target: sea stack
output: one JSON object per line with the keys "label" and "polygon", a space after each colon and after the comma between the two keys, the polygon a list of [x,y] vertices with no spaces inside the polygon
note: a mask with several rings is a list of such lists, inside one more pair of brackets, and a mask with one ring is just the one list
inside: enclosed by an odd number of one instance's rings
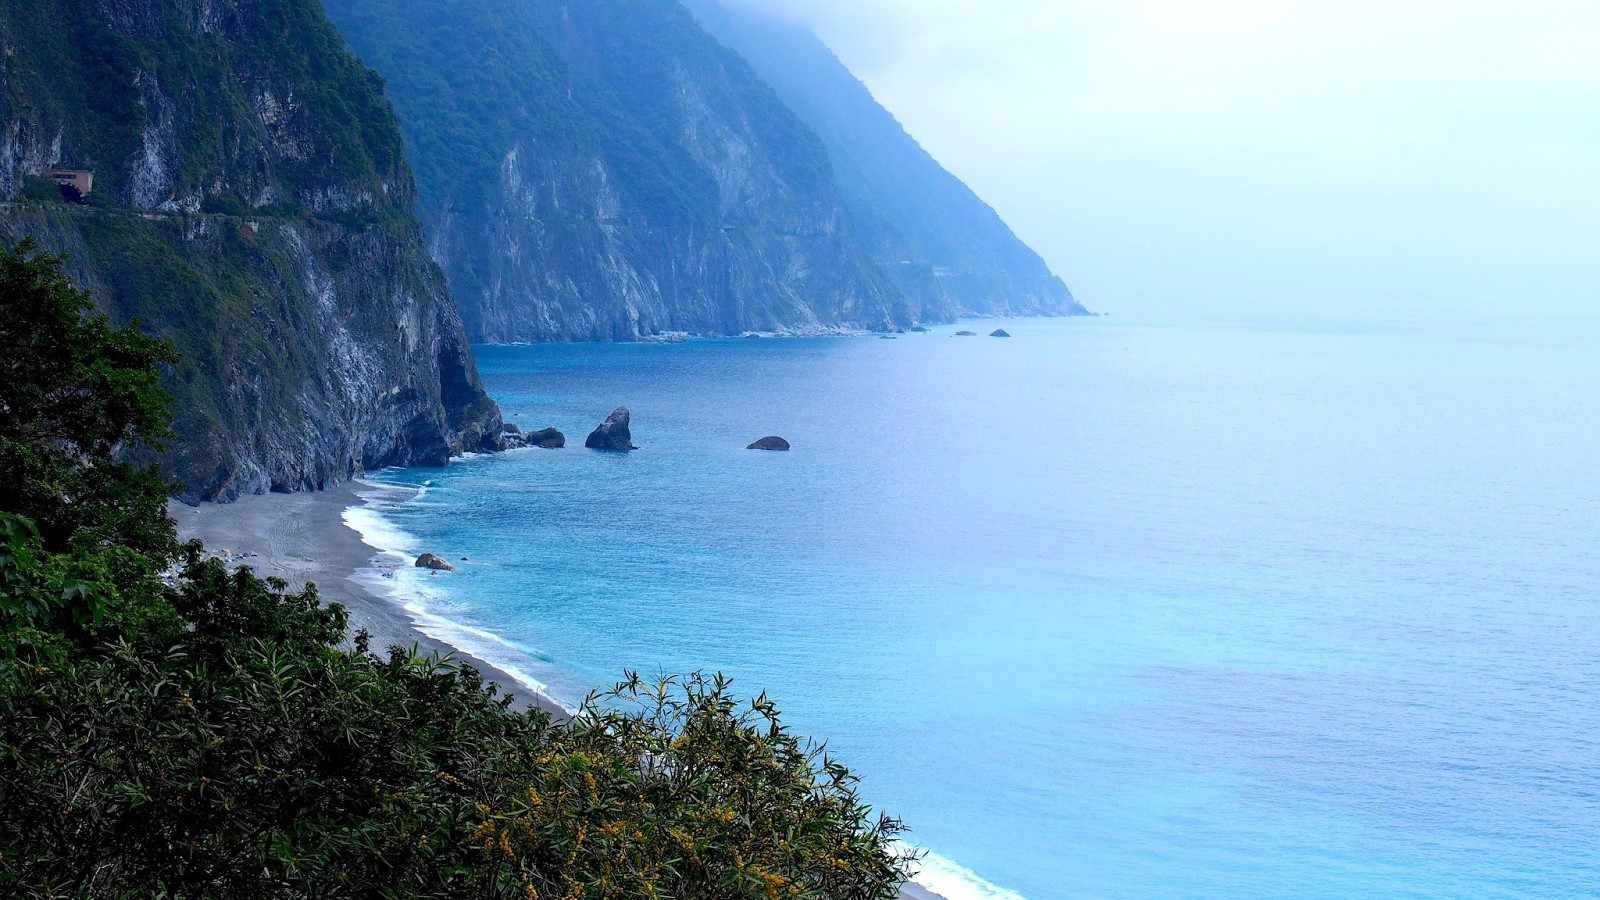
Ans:
{"label": "sea stack", "polygon": [[626,407],[619,407],[607,419],[588,436],[585,444],[586,448],[616,451],[629,451],[637,449],[631,441],[630,422],[630,413]]}
{"label": "sea stack", "polygon": [[566,441],[565,435],[553,426],[538,431],[525,433],[524,439],[527,445],[545,449],[555,449],[564,448]]}
{"label": "sea stack", "polygon": [[456,567],[437,555],[430,553],[424,553],[417,558],[415,563],[415,567],[420,568],[425,568],[437,571],[453,571]]}
{"label": "sea stack", "polygon": [[997,329],[991,333],[990,337],[1007,338],[1012,337],[1009,333],[1002,329]]}
{"label": "sea stack", "polygon": [[784,438],[776,436],[764,437],[749,445],[747,449],[752,450],[775,451],[789,451],[791,448],[790,444]]}

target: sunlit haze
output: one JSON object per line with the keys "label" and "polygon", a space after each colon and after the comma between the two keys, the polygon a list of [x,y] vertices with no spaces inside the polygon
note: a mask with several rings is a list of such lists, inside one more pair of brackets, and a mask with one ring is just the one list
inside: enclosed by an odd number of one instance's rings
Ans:
{"label": "sunlit haze", "polygon": [[1447,309],[1574,312],[1592,308],[1600,278],[1600,64],[1600,5],[1570,0],[1340,0],[741,0],[811,25],[931,152],[984,196],[1057,269],[1092,310],[1160,315],[1186,310],[1429,313]]}

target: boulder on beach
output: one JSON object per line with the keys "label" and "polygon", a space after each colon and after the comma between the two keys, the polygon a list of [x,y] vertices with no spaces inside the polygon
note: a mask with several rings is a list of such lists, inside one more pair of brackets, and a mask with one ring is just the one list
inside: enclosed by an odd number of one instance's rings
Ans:
{"label": "boulder on beach", "polygon": [[425,568],[437,571],[453,571],[455,566],[437,555],[430,553],[423,553],[417,559],[414,566],[420,568]]}
{"label": "boulder on beach", "polygon": [[588,437],[585,444],[586,448],[616,451],[628,451],[639,449],[631,442],[630,413],[626,407],[619,407],[599,426]]}
{"label": "boulder on beach", "polygon": [[791,448],[790,444],[784,438],[776,436],[764,437],[749,445],[747,449],[753,450],[774,451],[789,451]]}
{"label": "boulder on beach", "polygon": [[565,435],[553,426],[537,431],[529,432],[524,435],[524,441],[528,445],[546,449],[554,449],[563,448],[566,443]]}
{"label": "boulder on beach", "polygon": [[975,332],[966,330],[955,332],[955,336],[977,336]]}
{"label": "boulder on beach", "polygon": [[1003,338],[1008,338],[1012,336],[1009,333],[1002,329],[997,329],[989,335],[992,337]]}

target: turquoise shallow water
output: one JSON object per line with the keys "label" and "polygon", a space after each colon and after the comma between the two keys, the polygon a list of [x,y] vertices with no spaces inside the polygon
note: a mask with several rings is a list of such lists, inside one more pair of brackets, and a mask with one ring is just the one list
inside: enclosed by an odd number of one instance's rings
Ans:
{"label": "turquoise shallow water", "polygon": [[[421,498],[386,509],[369,530],[384,545],[470,558],[456,574],[401,576],[427,613],[475,629],[450,636],[518,667],[570,703],[629,668],[652,672],[722,669],[749,693],[769,690],[798,729],[820,736],[863,777],[866,795],[913,826],[912,841],[935,852],[933,880],[953,895],[1052,898],[1558,898],[1600,896],[1600,329],[1581,323],[1256,325],[1133,323],[1104,319],[1003,322],[1012,340],[928,336],[478,348],[486,383],[513,422],[562,427],[575,447],[466,460],[445,470],[384,472],[383,479],[428,486]],[[620,403],[632,408],[637,454],[584,451],[582,436]],[[766,433],[794,443],[788,455],[743,450]]]}

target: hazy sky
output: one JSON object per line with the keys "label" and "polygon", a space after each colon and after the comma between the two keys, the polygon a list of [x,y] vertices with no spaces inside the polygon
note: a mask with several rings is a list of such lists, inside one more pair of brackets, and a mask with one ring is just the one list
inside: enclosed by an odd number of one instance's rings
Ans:
{"label": "hazy sky", "polygon": [[977,190],[1042,254],[1092,309],[1157,315],[1198,304],[1223,311],[1271,307],[1413,311],[1441,307],[1600,310],[1600,2],[1593,0],[825,0],[740,0],[810,23],[932,153]]}

